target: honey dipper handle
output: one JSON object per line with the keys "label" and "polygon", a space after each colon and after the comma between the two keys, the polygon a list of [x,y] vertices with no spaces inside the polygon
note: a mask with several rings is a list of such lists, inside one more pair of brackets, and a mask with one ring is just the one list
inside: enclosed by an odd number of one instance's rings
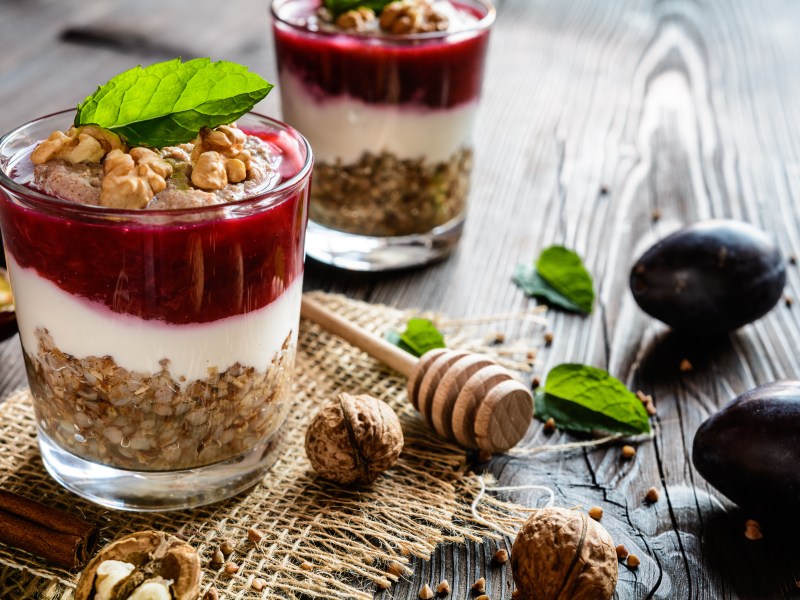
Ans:
{"label": "honey dipper handle", "polygon": [[394,369],[407,377],[411,375],[417,362],[416,358],[402,349],[348,321],[311,298],[303,294],[301,306],[301,316],[317,324],[330,333],[343,339]]}

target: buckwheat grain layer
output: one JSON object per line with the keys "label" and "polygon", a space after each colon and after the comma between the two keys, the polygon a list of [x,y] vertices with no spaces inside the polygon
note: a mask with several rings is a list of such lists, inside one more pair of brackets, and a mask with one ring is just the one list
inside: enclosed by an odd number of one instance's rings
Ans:
{"label": "buckwheat grain layer", "polygon": [[140,470],[175,470],[193,468],[229,459],[271,439],[283,422],[289,408],[288,398],[295,355],[295,342],[291,332],[264,371],[236,363],[222,372],[210,368],[207,378],[188,382],[176,381],[169,373],[169,358],[162,359],[162,371],[151,374],[131,372],[117,364],[112,356],[78,358],[60,351],[46,329],[36,330],[39,344],[36,354],[25,352],[25,361],[32,392],[36,398],[37,421],[46,434],[64,448],[85,459],[118,468]]}

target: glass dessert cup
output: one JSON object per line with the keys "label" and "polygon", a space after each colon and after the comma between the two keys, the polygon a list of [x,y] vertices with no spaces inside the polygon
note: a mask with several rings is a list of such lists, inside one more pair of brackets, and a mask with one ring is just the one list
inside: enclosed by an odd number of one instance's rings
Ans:
{"label": "glass dessert cup", "polygon": [[472,131],[477,111],[490,28],[496,14],[488,0],[451,0],[454,7],[472,17],[468,24],[456,30],[398,35],[380,32],[364,33],[327,30],[314,24],[320,0],[273,0],[272,14],[284,120],[306,134],[315,152],[315,166],[306,251],[313,259],[350,270],[377,271],[421,265],[446,256],[454,249],[463,230],[472,164]]}
{"label": "glass dessert cup", "polygon": [[186,508],[225,499],[257,483],[278,456],[282,429],[289,409],[304,267],[304,246],[312,157],[307,141],[293,129],[253,112],[238,120],[239,127],[269,143],[280,156],[278,184],[232,203],[177,210],[126,210],[76,204],[39,193],[28,185],[32,168],[27,156],[38,141],[70,125],[74,111],[64,111],[29,123],[0,138],[0,223],[15,301],[21,341],[38,427],[38,440],[45,467],[56,480],[77,494],[107,507],[142,511]]}

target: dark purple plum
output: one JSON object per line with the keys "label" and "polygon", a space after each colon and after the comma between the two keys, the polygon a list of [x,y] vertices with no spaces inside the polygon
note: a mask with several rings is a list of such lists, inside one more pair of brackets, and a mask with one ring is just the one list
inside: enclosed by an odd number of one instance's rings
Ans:
{"label": "dark purple plum", "polygon": [[719,334],[734,330],[761,317],[771,310],[781,297],[786,279],[785,263],[778,249],[769,236],[749,224],[727,220],[712,220],[693,224],[665,238],[646,251],[633,266],[630,277],[630,286],[637,304],[647,313],[678,331],[695,335]]}
{"label": "dark purple plum", "polygon": [[705,421],[695,434],[692,456],[695,467],[709,483],[737,504],[760,514],[796,512],[800,506],[800,405],[800,381],[788,380],[762,385],[739,396]]}

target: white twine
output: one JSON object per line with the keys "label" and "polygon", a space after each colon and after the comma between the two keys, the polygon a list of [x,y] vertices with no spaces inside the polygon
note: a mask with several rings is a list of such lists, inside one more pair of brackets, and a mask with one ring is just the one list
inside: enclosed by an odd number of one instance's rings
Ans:
{"label": "white twine", "polygon": [[474,519],[485,526],[495,530],[503,535],[511,537],[515,535],[515,532],[510,532],[497,525],[486,520],[477,511],[478,505],[487,491],[518,491],[541,490],[547,492],[549,499],[545,506],[549,507],[553,505],[555,500],[555,495],[553,490],[547,486],[535,485],[507,486],[499,486],[487,488],[483,474],[476,477],[480,485],[480,489],[471,505],[471,512]]}
{"label": "white twine", "polygon": [[577,449],[585,448],[598,447],[619,440],[625,440],[634,443],[652,440],[655,436],[656,424],[649,434],[635,436],[631,436],[620,434],[615,434],[587,441],[571,442],[526,448],[513,448],[505,454],[516,457],[527,457],[549,452],[566,452]]}

